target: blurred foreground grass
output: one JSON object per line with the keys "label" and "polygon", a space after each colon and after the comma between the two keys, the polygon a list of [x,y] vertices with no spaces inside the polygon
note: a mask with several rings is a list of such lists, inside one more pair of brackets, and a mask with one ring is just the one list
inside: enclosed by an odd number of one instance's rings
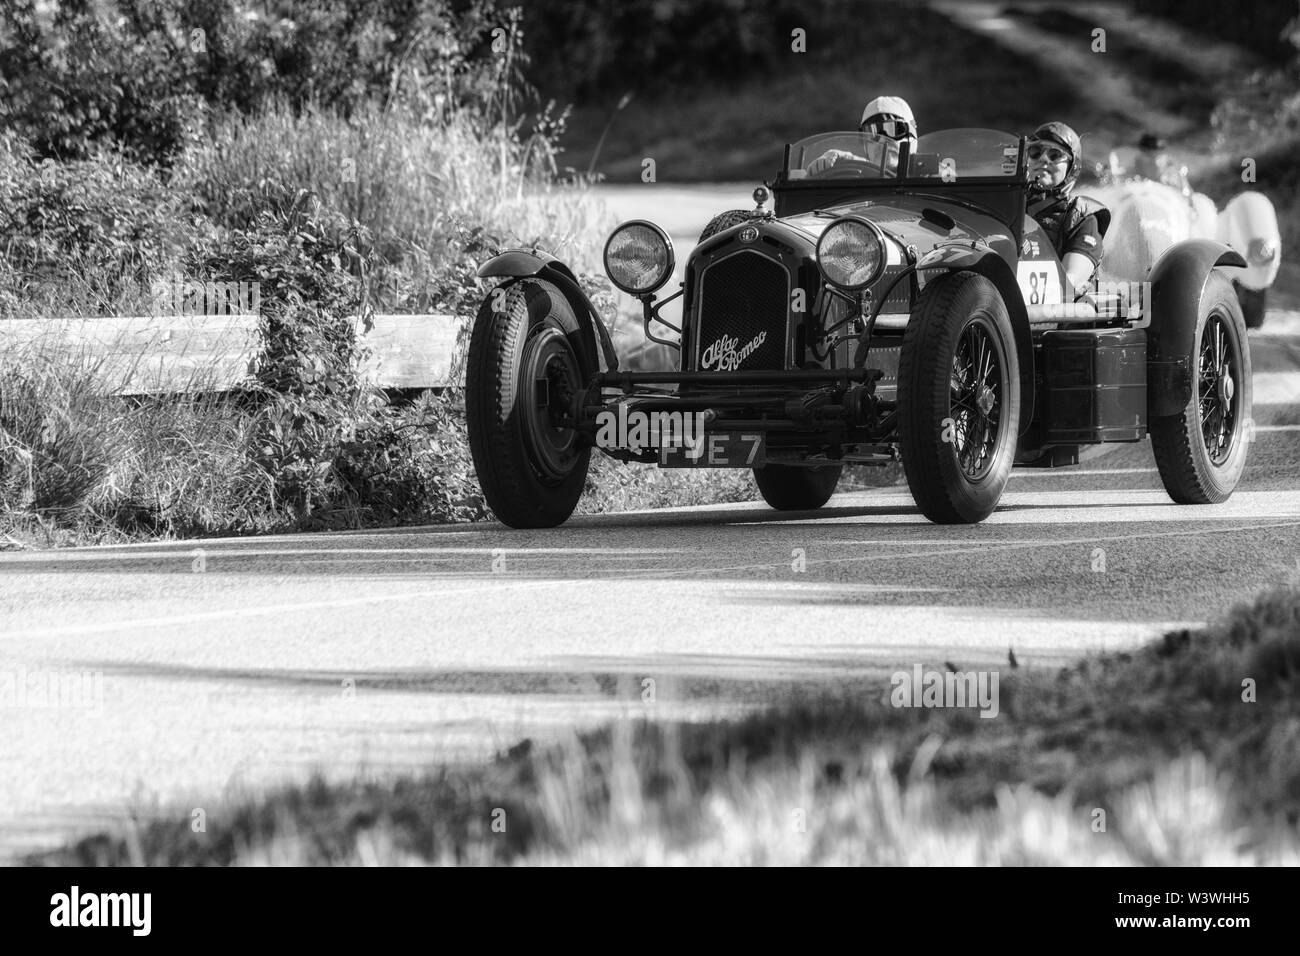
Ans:
{"label": "blurred foreground grass", "polygon": [[806,699],[730,721],[691,723],[654,715],[676,697],[662,681],[654,704],[643,701],[632,675],[602,675],[603,693],[622,691],[626,717],[561,745],[518,744],[486,766],[439,766],[419,776],[336,785],[319,780],[207,812],[207,833],[191,832],[189,808],[136,817],[127,831],[93,836],[31,862],[86,865],[643,864],[1297,865],[1300,857],[1300,591],[1280,589],[1199,632],[1174,632],[1134,652],[1090,657],[1062,670],[1002,668],[998,716],[983,720],[973,708],[917,709],[891,707],[888,683],[866,699]]}

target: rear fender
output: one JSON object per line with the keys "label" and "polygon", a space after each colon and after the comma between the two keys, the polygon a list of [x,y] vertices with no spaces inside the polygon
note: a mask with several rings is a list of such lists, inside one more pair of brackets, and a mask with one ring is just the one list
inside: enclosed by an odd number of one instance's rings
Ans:
{"label": "rear fender", "polygon": [[503,286],[523,278],[535,277],[549,282],[558,288],[585,327],[584,343],[593,368],[598,368],[596,345],[598,339],[607,370],[614,371],[618,368],[617,354],[608,330],[571,269],[559,259],[539,250],[510,250],[494,257],[480,267],[477,273],[480,278],[501,277],[507,279]]}
{"label": "rear fender", "polygon": [[1190,239],[1168,248],[1153,267],[1149,277],[1151,284],[1151,312],[1147,334],[1148,418],[1173,416],[1181,413],[1191,396],[1193,383],[1192,360],[1201,299],[1207,279],[1216,266],[1245,266],[1245,261],[1240,254],[1221,243],[1207,239]]}
{"label": "rear fender", "polygon": [[983,248],[951,245],[938,248],[921,258],[918,264],[918,277],[922,286],[939,274],[970,270],[992,281],[1004,300],[1012,325],[1018,357],[1021,401],[1018,434],[1024,434],[1033,420],[1035,395],[1035,377],[1034,354],[1028,316],[1019,287],[1012,271],[1003,258],[993,251]]}

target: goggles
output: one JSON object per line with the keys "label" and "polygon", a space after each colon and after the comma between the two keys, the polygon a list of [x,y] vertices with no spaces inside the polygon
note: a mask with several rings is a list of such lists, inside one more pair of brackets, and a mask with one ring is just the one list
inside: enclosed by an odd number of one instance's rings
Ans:
{"label": "goggles", "polygon": [[1071,159],[1070,153],[1057,147],[1039,142],[1030,144],[1027,148],[1027,155],[1030,160],[1037,160],[1045,156],[1050,163],[1057,163]]}
{"label": "goggles", "polygon": [[876,114],[863,123],[861,127],[862,131],[868,131],[880,134],[892,139],[901,140],[912,135],[911,123],[903,118],[887,114]]}

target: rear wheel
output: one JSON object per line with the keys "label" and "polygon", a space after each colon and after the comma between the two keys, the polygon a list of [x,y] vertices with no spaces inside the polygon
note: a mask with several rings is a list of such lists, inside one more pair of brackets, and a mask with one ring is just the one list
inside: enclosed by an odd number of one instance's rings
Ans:
{"label": "rear wheel", "polygon": [[571,515],[584,489],[591,451],[574,430],[557,423],[557,418],[568,413],[574,394],[586,384],[594,370],[581,327],[565,297],[549,282],[527,278],[491,292],[477,314],[470,343],[466,371],[466,407],[468,432],[473,462],[488,506],[503,523],[516,528],[555,527]]}
{"label": "rear wheel", "polygon": [[842,465],[829,465],[810,467],[771,464],[754,470],[755,481],[765,501],[773,508],[779,510],[810,510],[822,507],[833,495],[842,471]]}
{"label": "rear wheel", "polygon": [[1161,480],[1172,500],[1182,504],[1220,503],[1230,497],[1243,472],[1248,449],[1252,409],[1251,363],[1244,318],[1229,280],[1216,271],[1207,280],[1201,297],[1191,358],[1196,380],[1187,404],[1178,415],[1153,419],[1148,427]]}
{"label": "rear wheel", "polygon": [[927,518],[938,523],[972,523],[981,521],[994,511],[1009,478],[1015,451],[1020,408],[1018,359],[1011,322],[1000,294],[991,281],[974,273],[960,272],[930,281],[920,296],[904,336],[899,365],[899,443],[910,492]]}

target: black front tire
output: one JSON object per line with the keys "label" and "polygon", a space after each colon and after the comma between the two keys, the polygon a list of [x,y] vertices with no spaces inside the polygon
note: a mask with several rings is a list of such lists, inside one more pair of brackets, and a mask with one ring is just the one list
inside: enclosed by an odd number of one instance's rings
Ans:
{"label": "black front tire", "polygon": [[764,500],[774,509],[783,511],[800,510],[813,510],[822,507],[833,495],[843,469],[843,465],[829,465],[810,467],[771,464],[754,470],[755,481]]}
{"label": "black front tire", "polygon": [[999,291],[988,278],[969,272],[959,272],[931,280],[918,299],[904,336],[899,365],[899,441],[904,469],[911,493],[924,515],[936,523],[977,523],[992,514],[1008,482],[1015,455],[1020,409],[1019,365],[1012,325]]}
{"label": "black front tire", "polygon": [[475,319],[466,365],[466,410],[469,441],[474,466],[487,503],[498,519],[512,528],[556,527],[571,515],[582,495],[592,450],[573,429],[554,427],[547,408],[562,406],[566,395],[587,384],[595,370],[583,331],[568,301],[552,283],[527,277],[489,292]]}
{"label": "black front tire", "polygon": [[699,241],[701,243],[724,230],[748,221],[752,217],[748,210],[738,209],[723,212],[711,219],[702,232]]}
{"label": "black front tire", "polygon": [[1233,285],[1242,313],[1246,329],[1257,329],[1262,327],[1265,317],[1267,290],[1256,290],[1247,288],[1234,280]]}
{"label": "black front tire", "polygon": [[[1228,279],[1216,271],[1209,276],[1200,300],[1190,366],[1196,371],[1189,401],[1178,415],[1151,419],[1148,428],[1160,477],[1170,497],[1179,504],[1220,504],[1233,493],[1244,469],[1252,426],[1252,371],[1246,325],[1237,297]],[[1222,376],[1214,367],[1228,368],[1232,388],[1220,387]],[[1216,349],[1223,358],[1215,359]]]}

